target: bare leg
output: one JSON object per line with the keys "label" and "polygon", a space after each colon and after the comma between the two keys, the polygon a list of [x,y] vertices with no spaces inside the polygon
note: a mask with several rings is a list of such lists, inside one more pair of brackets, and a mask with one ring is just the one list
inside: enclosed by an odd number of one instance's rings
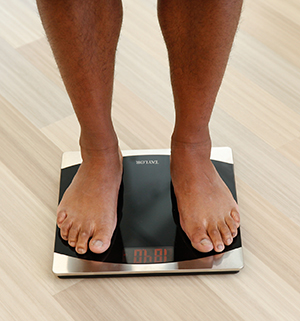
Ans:
{"label": "bare leg", "polygon": [[94,253],[102,253],[109,247],[111,238],[116,225],[117,198],[122,176],[122,158],[119,151],[117,138],[111,120],[111,107],[114,71],[115,53],[122,21],[122,4],[120,0],[37,0],[41,18],[60,71],[81,127],[80,145],[83,162],[71,185],[67,190],[58,208],[57,215],[57,223],[61,230],[61,236],[81,254],[86,253],[88,246]]}
{"label": "bare leg", "polygon": [[230,192],[219,176],[210,160],[211,143],[208,126],[215,99],[221,83],[238,23],[243,0],[158,0],[158,16],[169,54],[170,68],[176,114],[176,121],[171,144],[171,175],[178,204],[181,225],[195,248],[204,253],[214,249],[219,252],[224,249],[224,244],[230,245],[236,235],[240,220],[237,205],[232,197]]}

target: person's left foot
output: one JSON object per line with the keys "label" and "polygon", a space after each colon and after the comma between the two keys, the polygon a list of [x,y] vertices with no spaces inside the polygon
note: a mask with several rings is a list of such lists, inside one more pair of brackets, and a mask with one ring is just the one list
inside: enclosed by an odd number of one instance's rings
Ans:
{"label": "person's left foot", "polygon": [[202,252],[208,252],[214,249],[217,253],[223,251],[226,245],[230,245],[237,234],[237,229],[240,223],[239,209],[229,190],[220,177],[210,160],[210,151],[203,150],[203,145],[197,144],[173,143],[171,153],[171,176],[177,201],[181,227],[187,235],[195,249]]}

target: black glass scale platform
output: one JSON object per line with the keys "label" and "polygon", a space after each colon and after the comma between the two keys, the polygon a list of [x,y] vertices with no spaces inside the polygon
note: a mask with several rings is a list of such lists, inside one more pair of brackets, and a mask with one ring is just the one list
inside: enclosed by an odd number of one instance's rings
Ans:
{"label": "black glass scale platform", "polygon": [[[170,150],[134,150],[122,152],[124,169],[122,183],[119,194],[118,209],[118,223],[112,239],[110,248],[103,254],[95,254],[90,251],[81,256],[61,238],[59,228],[56,227],[53,269],[54,274],[60,277],[85,276],[118,275],[194,273],[231,272],[238,272],[243,266],[243,258],[240,229],[232,244],[226,247],[222,253],[211,252],[207,253],[201,253],[194,249],[186,235],[180,227],[176,200],[172,186],[169,167],[170,159]],[[229,147],[212,148],[211,160],[236,200],[236,192],[233,165],[232,151]],[[80,152],[68,152],[63,155],[61,171],[60,191],[59,200],[61,200],[64,192],[71,182],[81,163]]]}

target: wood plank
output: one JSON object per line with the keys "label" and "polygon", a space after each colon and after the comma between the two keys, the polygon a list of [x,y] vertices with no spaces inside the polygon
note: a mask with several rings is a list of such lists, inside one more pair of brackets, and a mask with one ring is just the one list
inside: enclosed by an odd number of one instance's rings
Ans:
{"label": "wood plank", "polygon": [[23,45],[27,44],[40,38],[45,35],[37,11],[35,1],[27,0],[12,0],[8,1],[2,0],[0,2],[0,37],[9,43],[12,47],[16,48]]}
{"label": "wood plank", "polygon": [[41,72],[37,69],[12,47],[0,38],[0,44],[1,48],[0,55],[0,95],[6,99],[10,103],[22,113],[34,124],[38,127],[42,127],[72,114],[73,110],[66,93],[60,88],[54,84]]}
{"label": "wood plank", "polygon": [[[35,0],[0,0],[0,205],[0,320],[100,320],[250,320],[299,320],[300,282],[299,262],[300,192],[300,65],[299,61],[300,5],[298,0],[246,0],[238,33],[210,125],[214,146],[231,146],[234,153],[238,197],[242,218],[242,238],[244,246],[245,268],[240,273],[232,275],[206,275],[122,278],[76,279],[57,279],[51,271],[61,152],[78,149],[79,126],[61,80],[37,13]],[[168,148],[174,120],[173,100],[169,78],[167,55],[156,16],[156,0],[124,0],[124,24],[118,48],[113,108],[113,119],[122,149],[155,148]]]}

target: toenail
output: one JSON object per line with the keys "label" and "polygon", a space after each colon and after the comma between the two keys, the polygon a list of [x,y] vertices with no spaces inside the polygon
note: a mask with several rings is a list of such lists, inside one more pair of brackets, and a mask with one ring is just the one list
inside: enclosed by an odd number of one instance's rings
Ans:
{"label": "toenail", "polygon": [[78,248],[77,251],[77,253],[82,254],[86,253],[84,252],[86,251],[82,248]]}
{"label": "toenail", "polygon": [[207,239],[203,239],[199,242],[203,245],[212,245],[212,242],[209,240]]}
{"label": "toenail", "polygon": [[229,238],[226,240],[226,244],[231,244],[232,240],[233,239]]}
{"label": "toenail", "polygon": [[92,246],[98,247],[99,248],[103,246],[103,242],[99,240],[95,240],[92,242]]}
{"label": "toenail", "polygon": [[224,246],[220,244],[220,245],[217,246],[217,248],[220,252],[221,251],[224,249]]}
{"label": "toenail", "polygon": [[69,244],[71,247],[75,247],[76,243],[74,242],[69,242]]}

